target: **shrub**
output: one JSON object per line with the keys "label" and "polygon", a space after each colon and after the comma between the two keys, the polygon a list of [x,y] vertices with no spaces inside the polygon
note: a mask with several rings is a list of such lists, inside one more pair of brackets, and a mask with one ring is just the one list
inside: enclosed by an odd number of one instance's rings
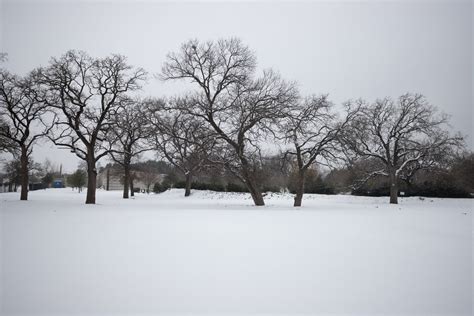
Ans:
{"label": "shrub", "polygon": [[229,192],[249,192],[247,187],[243,185],[232,183],[228,183],[227,186],[226,190]]}
{"label": "shrub", "polygon": [[191,189],[204,190],[209,190],[214,191],[221,192],[225,191],[225,187],[223,185],[216,183],[195,182],[193,182],[191,186],[193,188]]}
{"label": "shrub", "polygon": [[160,193],[164,192],[170,188],[169,186],[165,184],[161,184],[158,182],[154,184],[153,191],[155,193]]}
{"label": "shrub", "polygon": [[173,187],[176,188],[182,188],[184,189],[186,184],[185,181],[176,181],[175,183],[174,181]]}

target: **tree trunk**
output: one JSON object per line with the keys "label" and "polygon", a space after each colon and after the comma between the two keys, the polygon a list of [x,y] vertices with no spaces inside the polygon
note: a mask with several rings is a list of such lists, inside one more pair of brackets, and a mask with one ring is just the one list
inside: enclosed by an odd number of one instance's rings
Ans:
{"label": "tree trunk", "polygon": [[107,167],[106,174],[106,190],[109,191],[110,179],[110,167]]}
{"label": "tree trunk", "polygon": [[185,184],[185,197],[186,197],[190,196],[191,192],[192,177],[191,173],[188,172],[186,175]]}
{"label": "tree trunk", "polygon": [[305,172],[304,170],[300,170],[298,173],[297,185],[296,190],[296,194],[294,198],[294,207],[300,207],[302,204],[302,200],[304,192],[305,180]]}
{"label": "tree trunk", "polygon": [[22,145],[21,150],[20,165],[21,189],[20,200],[27,200],[28,198],[29,183],[28,170],[28,152],[26,147]]}
{"label": "tree trunk", "polygon": [[251,195],[255,205],[258,206],[263,206],[265,205],[262,193],[258,187],[258,186],[254,178],[252,173],[248,169],[244,167],[242,175],[245,181],[245,183]]}
{"label": "tree trunk", "polygon": [[130,177],[130,192],[131,192],[130,194],[133,198],[134,196],[134,190],[133,177]]}
{"label": "tree trunk", "polygon": [[124,199],[128,199],[129,197],[129,193],[130,175],[130,169],[129,165],[125,164],[124,167],[124,182],[123,193],[123,197]]}
{"label": "tree trunk", "polygon": [[258,206],[263,206],[265,205],[262,193],[253,179],[248,179],[250,180],[246,180],[246,183],[247,187],[249,190],[255,205]]}
{"label": "tree trunk", "polygon": [[398,180],[395,174],[391,174],[390,177],[390,204],[398,204]]}
{"label": "tree trunk", "polygon": [[243,159],[241,159],[242,165],[243,165],[242,174],[243,179],[244,177],[245,183],[251,195],[254,202],[255,206],[263,206],[265,205],[262,193],[258,187],[258,186],[254,177],[253,176],[253,172],[249,170],[247,161]]}
{"label": "tree trunk", "polygon": [[97,174],[95,166],[95,158],[92,156],[88,156],[87,159],[87,165],[88,169],[87,170],[88,178],[87,189],[86,200],[86,204],[95,204],[96,198],[96,190],[97,178]]}
{"label": "tree trunk", "polygon": [[242,165],[240,172],[240,176],[244,179],[242,179],[249,191],[254,202],[255,206],[263,206],[265,205],[262,193],[259,187],[255,178],[254,177],[254,173],[251,167],[251,165],[243,155],[242,152],[239,156],[240,161]]}

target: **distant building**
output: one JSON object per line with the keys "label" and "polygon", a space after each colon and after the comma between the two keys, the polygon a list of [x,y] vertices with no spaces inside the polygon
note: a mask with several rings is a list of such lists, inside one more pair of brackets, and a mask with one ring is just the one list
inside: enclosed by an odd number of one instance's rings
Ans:
{"label": "distant building", "polygon": [[56,179],[54,180],[53,180],[52,184],[52,188],[64,188],[65,186],[64,184],[64,180],[62,179]]}
{"label": "distant building", "polygon": [[[117,190],[123,190],[124,185],[123,182],[123,171],[119,168],[111,166],[113,167],[104,167],[98,174],[97,179],[98,187],[108,190],[112,191]],[[133,186],[135,191],[145,192],[147,189],[147,182],[149,185],[149,191],[153,190],[154,184],[158,182],[161,183],[166,176],[166,174],[161,174],[152,172],[134,171],[132,173],[134,178],[133,182]]]}
{"label": "distant building", "polygon": [[29,185],[29,191],[31,191],[45,189],[45,187],[43,183],[41,182],[30,182]]}

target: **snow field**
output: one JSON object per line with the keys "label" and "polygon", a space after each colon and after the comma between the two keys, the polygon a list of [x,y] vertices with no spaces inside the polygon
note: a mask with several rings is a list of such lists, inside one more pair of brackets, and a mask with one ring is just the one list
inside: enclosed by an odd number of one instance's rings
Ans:
{"label": "snow field", "polygon": [[305,195],[302,209],[292,208],[292,196],[287,194],[268,194],[265,207],[254,207],[248,194],[194,191],[191,197],[183,198],[184,190],[173,190],[157,195],[138,194],[135,199],[121,200],[121,192],[97,191],[97,205],[84,205],[85,192],[79,194],[68,189],[50,189],[30,192],[30,201],[19,201],[19,193],[0,194],[1,264],[1,315],[334,315],[472,315],[473,200],[461,199],[401,198],[400,205],[389,205],[387,197],[379,198],[344,196]]}

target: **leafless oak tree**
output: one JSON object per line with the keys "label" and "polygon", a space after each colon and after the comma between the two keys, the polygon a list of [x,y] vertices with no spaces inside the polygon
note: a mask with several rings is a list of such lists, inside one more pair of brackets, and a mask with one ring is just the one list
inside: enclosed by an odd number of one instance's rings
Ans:
{"label": "leafless oak tree", "polygon": [[96,183],[97,179],[96,162],[110,152],[110,148],[106,146],[106,137],[113,125],[113,117],[126,97],[128,92],[139,89],[146,75],[145,71],[140,68],[135,68],[127,64],[125,56],[113,55],[103,58],[93,58],[81,51],[69,51],[60,58],[53,58],[46,69],[41,70],[43,83],[48,92],[44,102],[58,111],[59,119],[56,123],[56,129],[50,137],[55,144],[62,147],[68,148],[80,158],[86,161],[88,178],[86,204],[95,204]]}
{"label": "leafless oak tree", "polygon": [[147,126],[147,121],[146,117],[147,113],[143,112],[141,108],[143,104],[141,100],[130,99],[122,101],[122,105],[118,111],[116,111],[112,117],[113,125],[108,136],[111,145],[110,155],[114,161],[123,167],[124,171],[124,179],[123,198],[128,200],[131,178],[131,167],[133,160],[143,153],[152,149],[144,142],[149,136],[150,130]]}
{"label": "leafless oak tree", "polygon": [[149,102],[146,110],[153,133],[151,133],[150,141],[156,149],[158,154],[161,155],[179,170],[185,176],[185,198],[191,194],[191,186],[193,177],[197,172],[201,171],[210,166],[210,162],[209,158],[216,142],[216,138],[213,132],[207,126],[205,122],[187,113],[180,110],[182,99],[174,99],[165,104],[165,102],[160,100],[153,102]]}
{"label": "leafless oak tree", "polygon": [[327,100],[327,95],[321,96],[312,96],[304,99],[294,110],[288,117],[284,126],[285,141],[291,143],[293,148],[288,150],[285,154],[296,157],[297,179],[296,194],[294,200],[294,206],[297,207],[301,206],[305,184],[306,173],[309,168],[317,164],[329,166],[340,159],[340,152],[339,137],[352,118],[357,114],[358,108],[347,107],[345,117],[341,120],[332,108],[334,106]]}
{"label": "leafless oak tree", "polygon": [[258,141],[264,132],[269,132],[269,126],[287,115],[287,107],[296,100],[297,92],[294,84],[282,80],[280,76],[271,70],[264,71],[262,77],[255,79],[256,58],[252,52],[237,39],[233,38],[214,42],[201,43],[194,39],[183,44],[179,52],[169,54],[162,70],[162,78],[166,80],[183,79],[190,80],[199,89],[192,101],[187,103],[187,107],[183,107],[184,111],[206,122],[216,133],[221,141],[225,142],[228,148],[232,150],[236,160],[236,173],[247,187],[256,205],[264,205],[263,195],[252,171],[251,157]]}
{"label": "leafless oak tree", "polygon": [[42,116],[47,112],[47,107],[42,103],[38,101],[38,93],[35,74],[31,73],[23,78],[11,74],[4,70],[0,70],[0,138],[4,140],[4,148],[20,159],[21,194],[19,199],[24,200],[28,200],[29,174],[29,161],[33,151],[33,147],[38,140],[46,135],[52,126],[45,124]]}
{"label": "leafless oak tree", "polygon": [[345,131],[344,141],[346,148],[352,153],[360,157],[374,158],[381,162],[382,168],[371,172],[365,179],[378,175],[389,177],[390,185],[390,203],[398,204],[399,181],[404,172],[417,171],[417,166],[424,165],[428,166],[438,155],[447,153],[449,148],[462,146],[462,136],[453,136],[445,129],[448,119],[446,115],[438,114],[436,109],[420,94],[404,94],[395,101],[389,98],[378,100],[372,104],[368,104],[360,100],[355,103],[361,104],[361,111],[350,121],[350,127]]}

